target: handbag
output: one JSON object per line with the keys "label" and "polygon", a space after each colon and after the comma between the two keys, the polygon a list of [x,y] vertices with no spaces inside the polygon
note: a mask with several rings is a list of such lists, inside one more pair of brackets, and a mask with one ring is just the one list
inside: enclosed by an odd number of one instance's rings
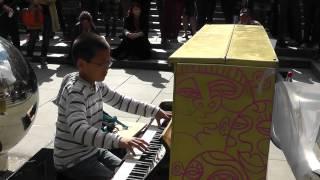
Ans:
{"label": "handbag", "polygon": [[41,9],[39,8],[25,8],[27,9],[23,9],[21,13],[21,17],[23,25],[28,29],[41,29],[44,21],[44,17]]}

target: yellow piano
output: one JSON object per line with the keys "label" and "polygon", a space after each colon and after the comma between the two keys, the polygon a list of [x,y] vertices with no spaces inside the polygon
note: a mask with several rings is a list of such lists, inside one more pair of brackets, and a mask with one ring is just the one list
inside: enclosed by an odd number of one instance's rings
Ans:
{"label": "yellow piano", "polygon": [[174,76],[175,74],[173,109],[173,122],[170,167],[170,180],[191,179],[197,180],[206,179],[259,180],[266,179],[272,111],[275,77],[275,72],[278,64],[278,60],[263,26],[241,25],[206,25],[168,59],[174,64]]}

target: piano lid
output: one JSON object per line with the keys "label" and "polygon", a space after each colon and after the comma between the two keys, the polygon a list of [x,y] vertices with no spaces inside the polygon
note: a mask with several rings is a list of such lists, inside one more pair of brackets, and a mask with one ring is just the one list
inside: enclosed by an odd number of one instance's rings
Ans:
{"label": "piano lid", "polygon": [[278,60],[266,31],[264,30],[263,26],[251,25],[235,25],[231,24],[225,25],[206,25],[202,28],[187,42],[168,58],[174,63],[185,63],[208,64],[225,64],[258,67],[277,67]]}

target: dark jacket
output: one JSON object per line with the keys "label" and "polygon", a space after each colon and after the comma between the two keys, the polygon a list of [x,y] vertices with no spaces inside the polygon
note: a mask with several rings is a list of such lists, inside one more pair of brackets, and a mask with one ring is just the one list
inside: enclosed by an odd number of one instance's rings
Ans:
{"label": "dark jacket", "polygon": [[134,18],[133,16],[129,16],[125,18],[124,29],[125,33],[126,31],[133,32],[139,32],[141,31],[145,34],[143,35],[147,35],[148,33],[148,26],[146,21],[143,15],[144,14],[141,14],[139,22],[139,27],[137,28],[135,27],[134,22]]}

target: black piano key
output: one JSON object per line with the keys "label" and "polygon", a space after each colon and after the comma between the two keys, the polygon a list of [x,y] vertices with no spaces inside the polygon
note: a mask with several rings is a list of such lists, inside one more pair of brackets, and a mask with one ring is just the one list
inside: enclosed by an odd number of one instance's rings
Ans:
{"label": "black piano key", "polygon": [[148,168],[150,164],[150,162],[140,161],[139,160],[136,164],[136,167],[138,165],[143,168]]}
{"label": "black piano key", "polygon": [[128,178],[132,178],[136,180],[143,180],[144,179],[144,175],[143,177],[139,176],[129,175]]}
{"label": "black piano key", "polygon": [[146,173],[146,171],[148,170],[144,169],[135,168],[131,171],[135,172]]}
{"label": "black piano key", "polygon": [[147,168],[135,167],[134,169],[138,171],[145,172],[147,172],[149,169],[149,167]]}
{"label": "black piano key", "polygon": [[127,177],[127,179],[125,180],[136,180],[136,178]]}
{"label": "black piano key", "polygon": [[133,176],[144,177],[146,173],[147,172],[143,172],[133,171],[128,175],[131,176],[129,175]]}

